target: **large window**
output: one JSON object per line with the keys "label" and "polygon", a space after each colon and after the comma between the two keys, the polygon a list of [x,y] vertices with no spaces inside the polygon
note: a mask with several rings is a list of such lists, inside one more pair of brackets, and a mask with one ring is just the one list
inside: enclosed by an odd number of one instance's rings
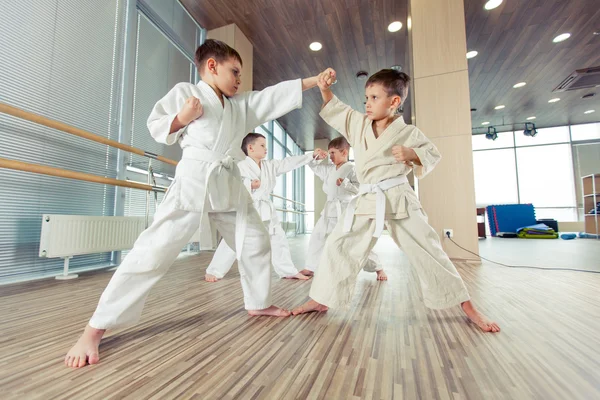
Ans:
{"label": "large window", "polygon": [[487,151],[478,151],[474,152],[473,156],[475,168],[474,169],[476,196],[476,201],[478,205],[504,204],[513,204],[519,202],[517,184],[517,179],[515,157],[513,148]]}
{"label": "large window", "polygon": [[[1,1],[0,9],[0,101],[19,108],[80,128],[109,139],[118,140],[119,121],[117,117],[120,103],[119,89],[122,64],[124,17],[123,2],[114,0],[92,1],[59,0],[53,1],[29,0],[21,2]],[[63,260],[58,258],[40,258],[38,254],[42,214],[68,214],[110,216],[114,214],[114,186],[35,174],[0,168],[0,195],[0,283],[57,275],[62,271]],[[116,149],[0,113],[0,157],[114,178],[116,177]],[[70,264],[74,271],[100,265],[109,265],[110,253],[75,256]]]}
{"label": "large window", "polygon": [[[582,204],[578,191],[581,172],[595,171],[600,170],[600,159],[592,147],[584,148],[579,146],[600,145],[600,124],[587,124],[569,127],[569,126],[539,129],[536,137],[529,137],[518,131],[498,133],[498,139],[494,141],[486,139],[484,135],[473,135],[473,149],[476,201],[478,206],[497,204],[531,203],[535,206],[537,218],[552,218],[562,221],[578,221],[578,209]],[[586,143],[577,144],[578,140]]]}

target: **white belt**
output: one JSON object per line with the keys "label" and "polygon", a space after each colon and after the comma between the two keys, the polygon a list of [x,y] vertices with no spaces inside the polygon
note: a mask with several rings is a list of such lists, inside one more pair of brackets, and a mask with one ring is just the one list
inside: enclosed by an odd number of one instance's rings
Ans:
{"label": "white belt", "polygon": [[323,217],[327,222],[327,218],[331,218],[328,215],[329,204],[335,204],[336,209],[337,213],[337,218],[339,218],[340,217],[342,213],[341,202],[339,199],[331,199],[326,202],[323,213]]}
{"label": "white belt", "polygon": [[[230,171],[234,178],[238,179],[241,186],[241,175],[235,159],[230,155],[208,150],[191,147],[186,147],[183,151],[182,159],[192,159],[205,162],[210,163],[206,175],[206,184],[205,197],[208,193],[209,183],[212,174],[219,168],[223,168]],[[236,248],[236,257],[240,259],[242,251],[245,235],[247,228],[247,211],[248,203],[242,198],[245,190],[238,190],[239,197],[235,203],[237,205],[236,212],[235,244]]]}
{"label": "white belt", "polygon": [[344,232],[349,232],[351,229],[355,210],[358,198],[367,193],[376,193],[376,226],[372,237],[379,237],[383,230],[385,217],[386,199],[384,192],[392,188],[408,182],[406,175],[381,181],[375,184],[360,184],[358,194],[352,198],[347,207],[344,223]]}
{"label": "white belt", "polygon": [[[259,199],[255,199],[255,202],[259,202],[259,206],[257,211],[258,211],[260,215],[261,210],[260,207],[260,202],[262,202],[267,203],[270,209],[269,227],[268,228],[269,234],[271,235],[275,234],[275,226],[273,223],[273,218],[275,214],[276,216],[276,209],[274,203],[269,199],[261,198],[257,198]],[[262,215],[261,218],[262,220]]]}

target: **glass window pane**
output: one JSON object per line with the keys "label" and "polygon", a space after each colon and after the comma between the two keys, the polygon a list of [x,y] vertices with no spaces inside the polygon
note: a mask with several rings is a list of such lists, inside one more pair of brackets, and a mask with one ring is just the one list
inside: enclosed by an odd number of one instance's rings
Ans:
{"label": "glass window pane", "polygon": [[534,137],[525,136],[522,131],[515,131],[515,138],[516,146],[528,146],[546,144],[563,143],[567,143],[570,141],[569,130],[568,126],[539,129],[537,135]]}
{"label": "glass window pane", "polygon": [[576,125],[571,126],[571,136],[573,141],[578,141],[589,140],[600,139],[600,123],[594,123],[590,124],[586,124]]}
{"label": "glass window pane", "polygon": [[581,177],[589,175],[600,171],[600,143],[596,142],[597,143],[587,143],[585,144],[581,143],[573,145],[573,153],[575,174],[576,194],[578,207],[582,208],[584,207],[582,194]]}
{"label": "glass window pane", "polygon": [[518,203],[518,198],[514,149],[508,149],[480,151],[473,152],[476,200],[477,206],[485,206],[495,204],[514,204]]}
{"label": "glass window pane", "polygon": [[558,221],[569,222],[573,222],[578,221],[577,208],[535,208],[535,213],[536,219],[554,219]]}
{"label": "glass window pane", "polygon": [[255,128],[254,132],[259,133],[265,136],[265,138],[268,138],[269,132],[262,126],[258,126],[260,127]]}
{"label": "glass window pane", "polygon": [[282,144],[284,143],[284,139],[285,133],[284,131],[279,124],[275,121],[274,122],[274,134],[275,138],[281,142]]}
{"label": "glass window pane", "polygon": [[517,155],[519,186],[521,203],[530,203],[537,207],[576,207],[574,176],[570,144],[553,145],[536,147],[516,148]]}
{"label": "glass window pane", "polygon": [[285,156],[285,152],[283,146],[275,142],[273,145],[274,155],[275,156],[273,156],[275,160],[282,160]]}
{"label": "glass window pane", "polygon": [[497,140],[491,140],[486,138],[484,134],[478,135],[472,135],[472,144],[473,150],[494,149],[510,147],[514,147],[514,137],[513,132],[499,132]]}
{"label": "glass window pane", "polygon": [[[293,171],[291,171],[286,174],[286,193],[285,197],[288,199],[292,200],[294,199],[293,194],[293,181],[294,183],[293,176]],[[293,203],[289,202],[286,202],[287,207],[292,209]]]}

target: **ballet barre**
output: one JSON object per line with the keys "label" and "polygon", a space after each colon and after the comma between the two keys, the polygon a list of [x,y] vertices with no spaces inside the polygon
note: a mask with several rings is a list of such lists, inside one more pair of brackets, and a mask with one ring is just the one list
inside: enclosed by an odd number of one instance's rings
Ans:
{"label": "ballet barre", "polygon": [[276,208],[276,211],[286,212],[291,213],[303,215],[304,215],[308,214],[306,212],[291,210],[286,209]]}
{"label": "ballet barre", "polygon": [[301,206],[305,207],[305,204],[300,202],[295,201],[290,199],[288,199],[284,197],[271,193],[270,195],[273,197],[275,197],[283,200],[286,201],[301,205]]}
{"label": "ballet barre", "polygon": [[0,112],[25,120],[83,138],[113,147],[132,153],[152,159],[155,159],[168,164],[176,166],[178,162],[156,154],[131,146],[104,137],[66,124],[52,119],[14,107],[4,103],[0,102]]}
{"label": "ballet barre", "polygon": [[41,165],[3,158],[0,158],[0,168],[3,168],[28,172],[71,179],[111,185],[144,190],[154,192],[165,192],[167,188],[160,186],[150,185],[134,182],[104,177],[92,174]]}

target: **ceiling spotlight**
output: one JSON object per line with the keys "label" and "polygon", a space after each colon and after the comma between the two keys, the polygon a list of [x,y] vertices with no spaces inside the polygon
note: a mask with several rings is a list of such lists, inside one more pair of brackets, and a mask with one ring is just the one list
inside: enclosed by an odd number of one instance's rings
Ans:
{"label": "ceiling spotlight", "polygon": [[525,136],[535,137],[537,134],[537,130],[535,124],[530,122],[526,122],[528,123],[525,123],[525,127],[524,132],[523,132]]}
{"label": "ceiling spotlight", "polygon": [[368,73],[366,71],[360,70],[362,71],[358,71],[356,74],[357,79],[362,80],[366,80],[368,77]]}
{"label": "ceiling spotlight", "polygon": [[554,99],[550,99],[548,102],[550,103],[554,103],[560,101],[560,98],[552,98]]}
{"label": "ceiling spotlight", "polygon": [[591,109],[593,110],[588,110],[583,113],[585,114],[590,114],[595,112],[595,110]]}
{"label": "ceiling spotlight", "polygon": [[531,116],[526,119],[528,120],[533,120],[537,118],[535,116]]}
{"label": "ceiling spotlight", "polygon": [[312,51],[318,51],[322,49],[322,44],[318,42],[314,42],[310,44],[309,47]]}
{"label": "ceiling spotlight", "polygon": [[401,65],[394,65],[389,68],[399,71],[401,71],[402,68]]}
{"label": "ceiling spotlight", "polygon": [[521,82],[516,84],[512,87],[514,88],[518,88],[523,87],[526,85],[526,82]]}
{"label": "ceiling spotlight", "polygon": [[501,3],[502,5],[503,0],[490,0],[485,4],[484,8],[487,10],[491,10],[497,8]]}
{"label": "ceiling spotlight", "polygon": [[396,32],[400,30],[402,27],[402,23],[398,21],[396,21],[389,24],[388,29],[388,31],[392,32]]}
{"label": "ceiling spotlight", "polygon": [[495,110],[500,110],[505,108],[505,105],[499,105],[495,107]]}
{"label": "ceiling spotlight", "polygon": [[554,38],[553,41],[554,43],[558,43],[567,40],[569,37],[570,39],[571,34],[569,33],[563,33]]}
{"label": "ceiling spotlight", "polygon": [[482,125],[488,125],[491,123],[488,121],[484,122],[482,122]]}
{"label": "ceiling spotlight", "polygon": [[478,55],[478,52],[476,51],[469,51],[466,55],[467,59],[469,59],[473,58]]}
{"label": "ceiling spotlight", "polygon": [[489,127],[488,128],[488,132],[485,134],[486,138],[487,139],[492,140],[496,140],[497,138],[498,137],[496,128],[495,128],[491,126]]}

